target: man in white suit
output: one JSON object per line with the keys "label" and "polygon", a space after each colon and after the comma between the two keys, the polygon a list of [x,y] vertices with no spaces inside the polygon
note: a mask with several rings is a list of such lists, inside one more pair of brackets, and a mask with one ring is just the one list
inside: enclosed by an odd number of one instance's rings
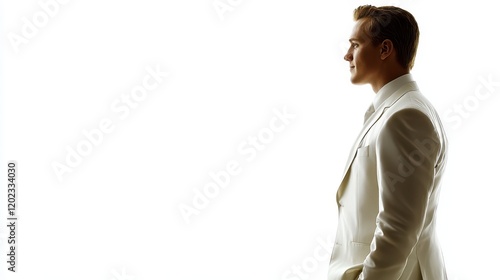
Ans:
{"label": "man in white suit", "polygon": [[346,169],[337,193],[337,201],[339,213],[337,233],[329,267],[328,280],[443,280],[447,279],[444,261],[436,234],[436,217],[441,181],[447,157],[447,141],[441,122],[434,108],[420,92],[410,73],[413,66],[418,44],[419,32],[418,26],[413,16],[405,10],[393,6],[377,7],[366,5],[354,10],[355,23],[350,40],[351,45],[344,59],[349,62],[352,84],[370,84],[376,94],[366,113],[364,126],[356,141],[348,159]]}

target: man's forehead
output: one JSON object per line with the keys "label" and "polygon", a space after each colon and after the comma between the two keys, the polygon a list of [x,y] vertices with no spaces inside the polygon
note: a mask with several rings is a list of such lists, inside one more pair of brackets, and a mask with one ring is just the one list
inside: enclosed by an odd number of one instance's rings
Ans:
{"label": "man's forehead", "polygon": [[367,37],[367,33],[366,35],[364,24],[365,24],[367,19],[366,18],[362,18],[364,19],[356,20],[354,23],[352,28],[352,32],[349,41],[356,41],[360,42],[364,41]]}

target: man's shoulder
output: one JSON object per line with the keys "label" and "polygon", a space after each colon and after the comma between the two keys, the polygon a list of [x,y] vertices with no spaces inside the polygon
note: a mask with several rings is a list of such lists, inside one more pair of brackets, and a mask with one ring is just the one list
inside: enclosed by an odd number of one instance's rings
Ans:
{"label": "man's shoulder", "polygon": [[445,133],[438,113],[430,101],[417,89],[417,90],[408,91],[389,107],[384,113],[383,120],[380,126],[384,129],[392,129],[396,127],[405,126],[410,127],[419,133],[423,133],[427,131],[430,133],[435,134],[441,138],[445,139]]}
{"label": "man's shoulder", "polygon": [[389,107],[387,111],[390,115],[398,113],[401,114],[400,110],[406,112],[411,112],[412,110],[416,110],[421,112],[430,117],[435,115],[435,109],[431,102],[418,90],[413,90],[408,92],[407,92],[398,100]]}

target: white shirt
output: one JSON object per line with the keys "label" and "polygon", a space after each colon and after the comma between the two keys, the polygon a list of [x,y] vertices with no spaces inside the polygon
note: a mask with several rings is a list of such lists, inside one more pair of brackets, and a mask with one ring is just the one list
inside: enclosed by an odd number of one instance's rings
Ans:
{"label": "white shirt", "polygon": [[391,81],[383,86],[376,94],[372,102],[374,107],[375,111],[377,111],[386,99],[397,90],[406,83],[414,81],[414,80],[411,74],[405,74]]}

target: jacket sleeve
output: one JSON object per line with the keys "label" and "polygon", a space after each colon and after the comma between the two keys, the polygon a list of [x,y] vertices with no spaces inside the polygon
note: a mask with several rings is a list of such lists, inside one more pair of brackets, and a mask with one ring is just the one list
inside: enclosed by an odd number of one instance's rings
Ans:
{"label": "jacket sleeve", "polygon": [[358,279],[373,280],[397,280],[403,272],[408,257],[416,244],[423,227],[429,196],[432,192],[436,162],[440,148],[439,138],[432,123],[427,115],[416,109],[405,109],[394,113],[383,123],[376,144],[377,176],[379,188],[379,211],[376,221],[376,227],[370,247],[370,252],[363,263],[363,271]]}

